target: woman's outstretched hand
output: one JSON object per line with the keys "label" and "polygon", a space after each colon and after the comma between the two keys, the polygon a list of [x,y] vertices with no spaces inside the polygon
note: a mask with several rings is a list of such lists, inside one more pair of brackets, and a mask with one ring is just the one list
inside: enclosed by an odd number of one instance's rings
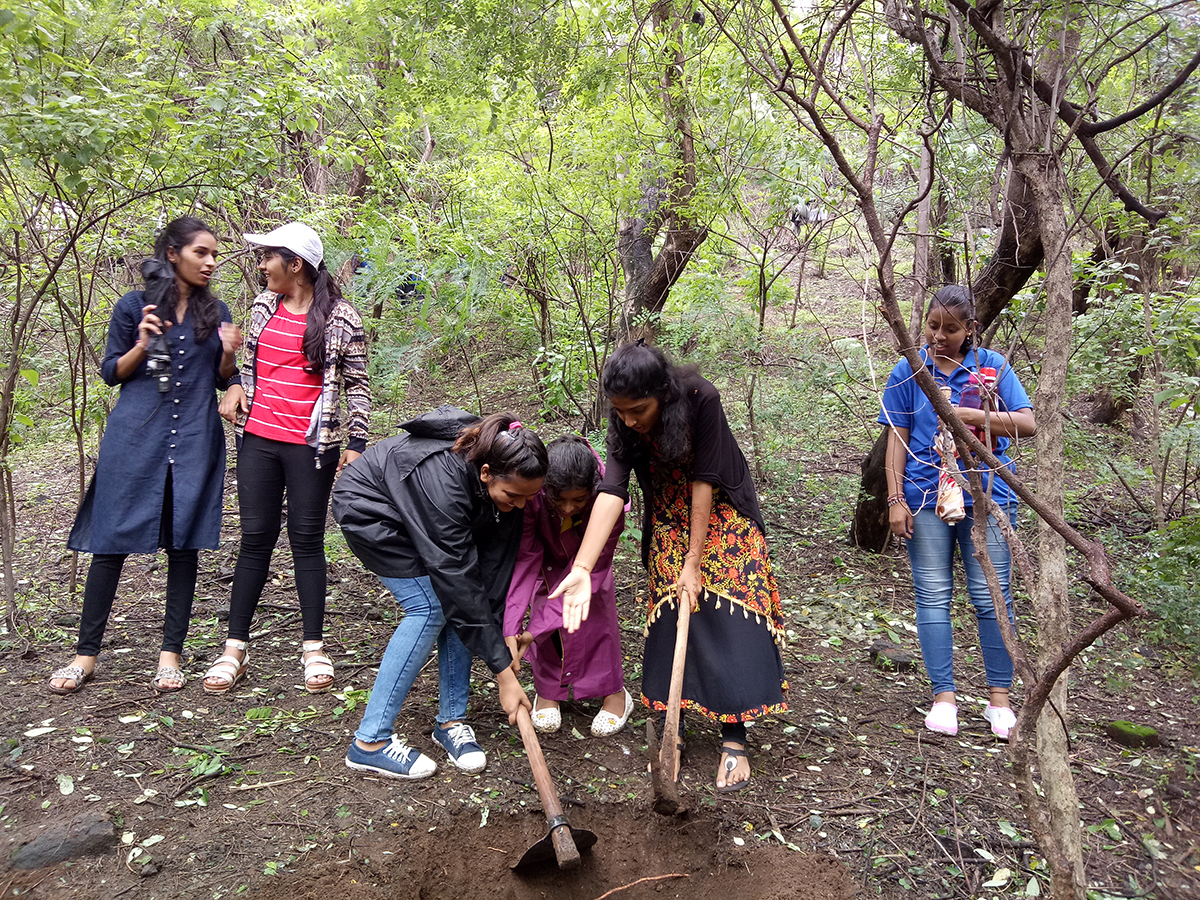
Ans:
{"label": "woman's outstretched hand", "polygon": [[563,597],[563,625],[569,633],[574,633],[586,619],[590,610],[591,588],[591,574],[580,565],[579,567],[573,567],[554,592],[549,595],[551,599]]}
{"label": "woman's outstretched hand", "polygon": [[227,322],[221,322],[219,329],[219,334],[224,354],[231,355],[235,354],[241,346],[243,342],[243,336],[239,327],[233,323]]}
{"label": "woman's outstretched hand", "polygon": [[353,462],[362,455],[360,452],[348,449],[342,452],[336,471],[339,475],[345,467]]}

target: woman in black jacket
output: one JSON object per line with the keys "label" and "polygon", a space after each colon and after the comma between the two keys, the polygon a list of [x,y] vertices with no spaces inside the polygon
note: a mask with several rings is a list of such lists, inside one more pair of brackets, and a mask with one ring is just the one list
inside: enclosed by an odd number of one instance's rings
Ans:
{"label": "woman in black jacket", "polygon": [[405,614],[387,648],[361,724],[346,755],[347,767],[401,779],[426,778],[436,770],[435,763],[392,733],[396,715],[436,640],[438,646],[440,706],[434,736],[458,768],[470,772],[482,771],[487,760],[465,718],[472,654],[481,657],[496,675],[501,705],[513,723],[519,707],[532,708],[511,666],[513,645],[503,637],[502,614],[522,532],[522,511],[526,501],[538,493],[548,466],[546,450],[537,435],[503,412],[481,420],[453,407],[444,406],[402,425],[405,433],[375,445],[347,468],[333,490],[333,511],[351,549],[394,595]]}

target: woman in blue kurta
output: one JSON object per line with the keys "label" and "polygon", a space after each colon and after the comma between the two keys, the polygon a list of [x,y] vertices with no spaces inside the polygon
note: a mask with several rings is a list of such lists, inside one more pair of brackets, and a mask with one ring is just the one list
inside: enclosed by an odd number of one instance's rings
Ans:
{"label": "woman in blue kurta", "polygon": [[[76,692],[92,675],[126,555],[167,550],[168,578],[163,642],[153,686],[159,692],[182,690],[185,680],[179,666],[194,595],[199,548],[215,549],[219,542],[226,447],[215,394],[237,379],[235,353],[242,340],[226,306],[209,292],[208,285],[216,265],[216,237],[208,226],[194,217],[181,217],[168,224],[156,242],[154,259],[144,267],[148,289],[127,293],[114,307],[101,374],[107,384],[121,387],[119,398],[109,417],[100,448],[96,470],[67,543],[70,549],[94,554],[85,585],[79,637],[74,662],[52,673],[49,690],[62,694]],[[157,335],[163,336],[165,354],[154,352]]]}
{"label": "woman in blue kurta", "polygon": [[[934,701],[924,723],[932,731],[953,735],[959,730],[953,668],[950,609],[953,592],[953,561],[956,545],[965,569],[967,587],[975,612],[990,701],[983,713],[996,737],[1006,740],[1016,720],[1008,697],[1014,668],[1002,639],[994,605],[980,563],[974,558],[972,497],[965,495],[966,517],[952,524],[940,519],[937,512],[940,459],[934,444],[940,421],[929,400],[916,384],[911,364],[903,358],[894,368],[885,388],[879,421],[890,428],[886,461],[889,517],[892,533],[906,540],[916,595],[916,623],[924,662],[933,687]],[[973,346],[975,323],[971,296],[963,286],[949,285],[940,289],[931,301],[925,325],[926,344],[920,358],[937,383],[950,393],[950,401],[965,426],[983,429],[986,411],[959,404],[972,374],[989,367],[997,373],[995,407],[986,414],[987,425],[996,441],[995,455],[1006,468],[1013,468],[1007,453],[1014,439],[1034,435],[1036,425],[1029,398],[1011,366],[1000,353]],[[994,517],[988,517],[987,546],[1012,621],[1009,548]],[[984,470],[982,485],[1015,526],[1017,498],[1006,483]]]}

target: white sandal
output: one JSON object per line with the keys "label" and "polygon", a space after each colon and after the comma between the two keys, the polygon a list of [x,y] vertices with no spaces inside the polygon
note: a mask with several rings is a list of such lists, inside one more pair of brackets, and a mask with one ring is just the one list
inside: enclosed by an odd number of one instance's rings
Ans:
{"label": "white sandal", "polygon": [[[321,693],[329,691],[332,687],[334,682],[334,670],[332,662],[328,656],[322,652],[324,646],[323,641],[303,641],[302,646],[301,661],[304,668],[304,678],[305,688],[308,693]],[[329,680],[317,686],[310,685],[311,680],[327,675]],[[306,660],[304,654],[312,654]]]}
{"label": "white sandal", "polygon": [[625,704],[623,715],[619,716],[602,709],[593,720],[591,726],[591,732],[594,736],[603,737],[614,735],[624,727],[633,711],[634,707],[634,702],[629,692],[624,690]]}
{"label": "white sandal", "polygon": [[[225,643],[225,648],[232,648],[243,652],[240,660],[228,654],[221,655],[210,667],[204,678],[203,685],[205,692],[212,693],[224,693],[230,691],[244,676],[248,667],[248,655],[247,642],[228,639]],[[210,684],[208,679],[221,679],[223,683],[216,685]]]}

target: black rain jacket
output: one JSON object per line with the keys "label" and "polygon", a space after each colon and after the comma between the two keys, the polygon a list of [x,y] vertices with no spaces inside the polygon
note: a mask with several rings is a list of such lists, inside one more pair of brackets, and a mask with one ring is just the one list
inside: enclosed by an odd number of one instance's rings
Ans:
{"label": "black rain jacket", "polygon": [[481,421],[475,416],[447,404],[401,425],[402,434],[373,445],[343,471],[332,492],[332,510],[352,551],[371,572],[384,577],[409,578],[428,576],[446,617],[465,645],[497,674],[513,660],[503,638],[502,616],[522,534],[523,510],[501,513],[488,496],[477,467],[451,450],[460,431]]}

